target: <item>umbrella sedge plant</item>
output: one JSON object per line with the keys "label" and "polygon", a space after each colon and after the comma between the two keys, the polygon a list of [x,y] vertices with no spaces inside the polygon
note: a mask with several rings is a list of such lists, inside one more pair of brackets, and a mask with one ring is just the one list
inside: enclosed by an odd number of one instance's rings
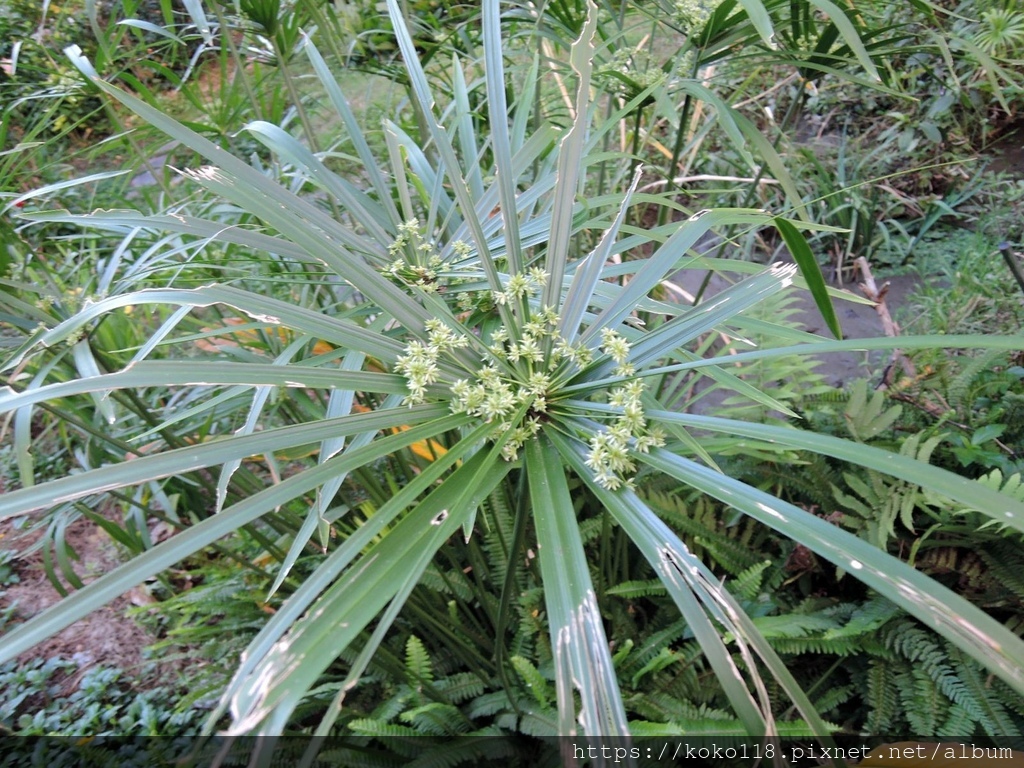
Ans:
{"label": "umbrella sedge plant", "polygon": [[[101,80],[75,50],[69,55],[103,92],[204,158],[208,164],[183,172],[187,179],[261,220],[262,227],[233,227],[182,212],[158,216],[126,211],[28,213],[29,219],[74,222],[119,233],[145,229],[238,245],[320,269],[346,303],[332,313],[226,284],[129,290],[88,302],[71,319],[37,330],[6,362],[0,410],[24,415],[43,402],[149,388],[193,388],[197,393],[252,392],[248,418],[239,430],[215,440],[133,458],[9,492],[0,502],[3,520],[202,469],[220,468],[216,512],[114,569],[2,637],[0,663],[10,660],[145,580],[282,508],[302,515],[275,577],[277,590],[311,541],[326,552],[252,641],[209,724],[211,731],[229,715],[228,734],[283,734],[300,703],[344,653],[363,644],[315,732],[330,735],[344,707],[344,694],[363,673],[437,551],[453,536],[471,537],[487,523],[484,499],[503,483],[519,502],[518,521],[543,585],[561,734],[623,737],[631,732],[577,520],[579,493],[602,505],[645,557],[673,599],[746,733],[760,739],[779,733],[764,674],[792,700],[800,728],[825,739],[829,730],[785,666],[732,596],[635,491],[647,473],[661,473],[723,502],[824,557],[891,600],[1024,695],[1024,643],[993,618],[913,568],[804,510],[724,475],[702,445],[702,435],[731,436],[735,443],[814,451],[890,474],[976,508],[1001,524],[1024,532],[1024,504],[972,481],[889,452],[799,429],[677,412],[660,405],[657,382],[663,375],[691,369],[781,412],[787,408],[735,375],[744,362],[783,355],[893,346],[893,340],[835,341],[743,317],[745,309],[794,284],[812,290],[827,321],[837,327],[826,290],[801,230],[813,226],[754,208],[701,211],[647,231],[622,226],[632,203],[673,203],[636,192],[642,170],[623,180],[617,197],[584,202],[589,164],[608,159],[596,149],[632,106],[601,118],[590,99],[596,11],[593,7],[568,61],[576,86],[573,120],[559,128],[532,111],[541,84],[536,63],[508,101],[499,3],[487,0],[482,7],[483,61],[489,136],[473,128],[463,64],[453,61],[451,103],[437,102],[395,0],[387,2],[425,136],[412,136],[393,123],[385,124],[387,164],[376,159],[341,88],[311,41],[303,49],[365,170],[362,188],[334,174],[321,158],[276,125],[254,121],[246,130],[332,200],[338,218],[295,194],[152,106]],[[777,228],[801,266],[773,264],[694,308],[655,300],[652,291],[688,260],[703,234],[722,227]],[[23,363],[59,353],[110,312],[153,304],[175,307],[124,368],[51,383],[21,373]],[[287,330],[294,341],[272,362],[173,356],[176,329],[190,313],[212,306],[229,309],[259,325]],[[432,458],[365,521],[335,537],[349,508],[336,500],[346,479],[409,447]],[[239,499],[228,493],[232,475],[255,454],[273,457],[311,444],[319,449],[291,474]],[[327,392],[321,417],[280,426],[260,424],[270,395],[290,390]],[[713,329],[739,337],[768,329],[793,343],[719,358],[693,352]],[[1017,349],[1019,338],[900,337],[900,348],[947,346]],[[616,259],[645,247],[645,258]]]}

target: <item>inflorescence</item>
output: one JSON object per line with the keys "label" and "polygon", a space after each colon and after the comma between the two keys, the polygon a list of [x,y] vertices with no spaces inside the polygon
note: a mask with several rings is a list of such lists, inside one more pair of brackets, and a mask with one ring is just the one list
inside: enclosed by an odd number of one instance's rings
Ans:
{"label": "inflorescence", "polygon": [[[559,386],[594,361],[594,350],[583,343],[571,344],[558,333],[560,317],[554,308],[531,303],[550,277],[541,268],[535,268],[510,276],[501,290],[488,292],[492,303],[522,307],[520,327],[495,329],[483,343],[482,366],[474,370],[471,376],[454,381],[449,388],[451,411],[470,415],[495,426],[490,439],[502,442],[502,454],[506,460],[516,460],[523,445],[540,431],[552,400],[557,399]],[[632,486],[636,466],[630,454],[665,444],[664,432],[647,426],[641,401],[647,384],[637,378],[610,392],[609,403],[622,411],[615,420],[592,438],[586,463],[593,471],[596,482],[609,490]],[[454,327],[435,317],[426,324],[427,342],[412,340],[395,363],[395,370],[406,378],[409,394],[404,401],[411,406],[426,401],[428,387],[441,379],[439,363],[444,356],[460,367],[467,368],[465,354],[456,352],[476,342],[475,330],[460,323]],[[403,225],[391,253],[423,256],[414,262],[400,258],[386,271],[393,277],[423,287],[436,286],[443,262],[436,249],[421,236],[415,219]],[[636,368],[629,362],[630,345],[626,337],[611,328],[601,329],[600,353],[615,362],[614,377],[633,378]]]}

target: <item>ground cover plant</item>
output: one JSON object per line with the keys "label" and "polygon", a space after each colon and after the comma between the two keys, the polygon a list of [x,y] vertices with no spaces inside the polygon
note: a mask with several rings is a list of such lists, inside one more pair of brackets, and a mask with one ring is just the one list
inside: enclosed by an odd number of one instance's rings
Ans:
{"label": "ground cover plant", "polygon": [[[828,341],[746,312],[792,286],[810,287],[830,328],[838,327],[805,235],[823,228],[803,219],[802,195],[785,189],[777,213],[753,207],[690,211],[671,195],[639,191],[644,165],[607,142],[657,94],[661,81],[631,82],[621,101],[593,102],[594,60],[619,34],[595,5],[544,16],[541,38],[564,49],[512,60],[497,2],[482,4],[482,61],[451,57],[427,71],[397,3],[388,6],[409,87],[412,118],[368,139],[326,60],[313,43],[264,15],[258,22],[283,66],[299,56],[346,133],[344,148],[319,151],[299,95],[296,135],[267,120],[251,120],[244,132],[261,147],[252,164],[223,149],[224,134],[196,130],[99,77],[79,51],[71,58],[98,89],[208,163],[183,170],[185,183],[209,196],[160,214],[120,211],[31,213],[30,221],[91,226],[146,247],[143,258],[107,261],[103,289],[58,307],[5,298],[28,338],[9,356],[0,407],[14,415],[24,487],[0,500],[5,518],[47,509],[93,516],[136,554],[129,562],[76,591],[73,598],[6,633],[0,659],[10,659],[129,588],[239,531],[263,549],[249,567],[271,583],[267,613],[207,725],[235,734],[307,731],[363,735],[546,733],[610,735],[688,732],[699,725],[760,738],[781,732],[826,738],[837,727],[821,719],[841,701],[811,701],[777,651],[814,610],[777,601],[790,630],[751,619],[768,572],[757,562],[728,561],[729,542],[678,534],[684,515],[671,513],[683,485],[716,516],[728,505],[884,595],[814,616],[819,627],[838,628],[856,614],[863,634],[896,617],[969,674],[986,667],[1013,696],[1024,692],[1023,644],[1002,622],[878,546],[732,474],[722,456],[741,454],[785,464],[799,451],[816,452],[923,489],[947,506],[958,502],[1017,536],[1024,528],[1024,502],[988,484],[973,482],[896,451],[789,426],[677,411],[679,377],[704,377],[770,411],[795,416],[790,405],[736,374],[734,365],[830,350],[893,347],[896,341]],[[693,307],[664,300],[664,280],[680,268],[710,262],[693,250],[708,233],[729,228],[738,242],[774,231],[800,265],[731,263],[737,285]],[[89,434],[85,471],[33,486],[30,441],[34,410],[45,402]],[[736,30],[770,47],[773,4],[722,4],[705,26],[704,50],[722,52]],[[659,593],[653,636],[636,656],[616,632],[615,599]],[[859,34],[831,4],[819,3],[833,22],[825,52],[842,40],[836,59],[874,68]],[[1019,337],[901,337],[899,347],[1018,349]],[[716,107],[723,134],[749,163],[745,123],[697,82],[686,86]],[[645,695],[642,684],[685,657],[690,674],[666,700]],[[261,253],[265,272],[242,280],[217,260],[234,249]],[[112,491],[127,507],[123,528],[94,513],[95,499]],[[714,346],[715,334],[780,342],[731,355]],[[357,183],[330,170],[334,153],[363,166]],[[146,538],[154,516],[179,531],[160,544]],[[738,577],[726,590],[699,554]],[[787,175],[776,150],[764,143],[762,160]],[[543,85],[546,67],[565,89],[556,99]],[[700,701],[700,682],[711,677],[717,688]],[[149,267],[172,278],[156,288]],[[453,616],[449,633],[430,614]]]}

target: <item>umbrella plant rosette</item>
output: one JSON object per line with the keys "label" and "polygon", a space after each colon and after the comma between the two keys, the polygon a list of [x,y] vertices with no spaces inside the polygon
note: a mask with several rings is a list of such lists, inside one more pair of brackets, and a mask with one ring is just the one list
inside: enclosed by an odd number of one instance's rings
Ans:
{"label": "umbrella plant rosette", "polygon": [[[93,77],[102,90],[206,159],[209,165],[185,173],[193,182],[258,218],[262,226],[232,226],[180,212],[151,216],[128,211],[36,214],[35,219],[75,221],[119,233],[142,228],[262,251],[324,271],[338,291],[330,312],[228,285],[133,289],[96,299],[56,327],[39,329],[7,362],[8,371],[70,346],[81,376],[54,385],[13,374],[0,408],[28,419],[35,404],[57,398],[159,387],[194,387],[216,398],[228,392],[252,396],[243,427],[220,439],[134,458],[7,494],[0,507],[5,518],[220,465],[216,512],[77,591],[74,596],[5,634],[0,660],[10,659],[135,585],[246,525],[286,508],[297,516],[272,590],[282,585],[307,545],[318,536],[326,554],[251,642],[209,725],[230,710],[230,733],[283,733],[299,704],[339,657],[362,644],[316,732],[330,734],[351,686],[359,679],[438,550],[451,536],[475,536],[483,500],[503,483],[518,500],[516,546],[533,539],[547,613],[560,734],[627,735],[630,729],[580,532],[579,500],[602,507],[648,561],[686,621],[746,733],[760,737],[779,732],[762,672],[767,671],[795,703],[805,732],[824,736],[829,730],[787,669],[733,597],[636,492],[646,473],[661,473],[724,502],[827,558],[941,633],[1020,692],[1024,692],[1024,643],[991,617],[916,570],[812,514],[722,474],[702,443],[702,435],[726,435],[784,449],[811,450],[890,473],[983,512],[1002,524],[1024,531],[1024,505],[994,490],[911,459],[800,429],[676,412],[660,402],[664,375],[693,370],[783,413],[787,407],[737,377],[733,364],[787,354],[892,345],[893,341],[832,342],[744,316],[746,309],[795,283],[811,288],[832,328],[836,320],[799,224],[756,208],[703,211],[646,231],[624,225],[633,202],[675,203],[638,194],[639,167],[614,200],[581,201],[589,164],[617,118],[597,119],[590,88],[596,18],[594,8],[569,58],[576,85],[573,120],[560,129],[544,121],[529,130],[539,75],[535,64],[510,109],[507,97],[498,2],[483,3],[484,65],[490,135],[483,141],[473,126],[462,65],[452,64],[453,97],[441,116],[395,0],[388,1],[424,135],[418,140],[390,122],[384,131],[389,164],[379,164],[324,60],[310,42],[304,49],[365,170],[366,190],[346,181],[283,129],[254,122],[246,130],[327,195],[343,216],[333,216],[149,105]],[[689,260],[703,235],[724,226],[777,229],[801,267],[774,264],[695,307],[655,299],[657,286]],[[294,340],[272,361],[149,360],[191,312],[213,306],[232,309],[259,326],[286,329]],[[82,331],[109,312],[142,305],[176,306],[122,370],[103,374],[83,346]],[[347,478],[409,448],[430,454],[406,485],[342,538],[336,526],[350,510],[337,496]],[[315,456],[291,475],[240,499],[229,493],[233,476],[248,457],[316,445]],[[318,418],[259,429],[272,393],[282,390],[328,392]],[[714,329],[739,336],[773,332],[792,345],[729,355],[727,367],[697,342]],[[947,337],[942,344],[1012,349],[1020,340]],[[907,337],[900,347],[936,346],[937,339]],[[500,598],[506,608],[514,598],[509,579]],[[592,248],[578,249],[589,232],[598,233]]]}

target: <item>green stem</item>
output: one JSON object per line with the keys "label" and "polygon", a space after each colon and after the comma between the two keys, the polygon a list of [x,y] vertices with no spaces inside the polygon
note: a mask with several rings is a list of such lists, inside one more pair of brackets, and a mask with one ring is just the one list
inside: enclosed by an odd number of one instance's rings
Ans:
{"label": "green stem", "polygon": [[517,487],[517,501],[512,543],[508,552],[506,573],[499,601],[499,610],[495,626],[495,663],[498,675],[507,694],[512,707],[518,717],[521,713],[517,704],[517,698],[514,694],[514,688],[505,663],[507,652],[505,644],[505,634],[509,618],[512,595],[519,592],[516,582],[516,561],[525,546],[527,523],[530,513],[526,483],[526,474],[523,470],[519,475],[519,481]]}

